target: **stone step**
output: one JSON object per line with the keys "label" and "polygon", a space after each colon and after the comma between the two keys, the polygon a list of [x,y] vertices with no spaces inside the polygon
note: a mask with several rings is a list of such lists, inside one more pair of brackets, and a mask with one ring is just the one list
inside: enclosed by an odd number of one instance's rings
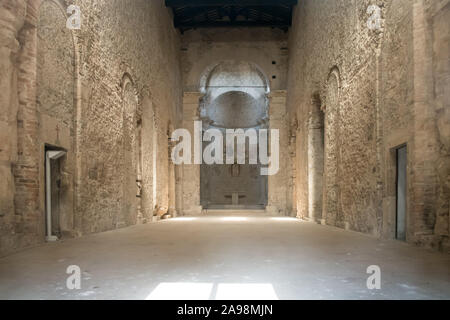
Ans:
{"label": "stone step", "polygon": [[246,209],[248,210],[242,209],[237,210],[235,209],[211,209],[209,210],[204,210],[203,213],[208,216],[265,216],[269,215],[265,210],[261,209]]}

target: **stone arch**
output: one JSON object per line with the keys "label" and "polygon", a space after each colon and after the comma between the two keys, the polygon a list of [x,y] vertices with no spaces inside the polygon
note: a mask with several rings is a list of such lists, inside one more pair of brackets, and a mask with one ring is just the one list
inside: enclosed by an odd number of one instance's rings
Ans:
{"label": "stone arch", "polygon": [[342,220],[340,206],[339,169],[339,151],[340,139],[339,135],[340,115],[340,95],[341,81],[338,67],[333,67],[330,72],[327,80],[326,91],[325,118],[325,158],[324,163],[325,167],[324,186],[324,198],[323,211],[326,215],[326,223],[332,225],[343,226],[344,222]]}
{"label": "stone arch", "polygon": [[156,155],[157,149],[157,136],[154,109],[152,95],[148,87],[144,86],[140,91],[139,100],[138,121],[140,120],[141,160],[142,167],[141,172],[141,196],[138,200],[141,205],[141,210],[138,209],[138,221],[143,223],[151,221],[155,207],[157,195],[157,167],[156,169],[157,159]]}
{"label": "stone arch", "polygon": [[[330,88],[330,83],[332,83],[335,85],[334,89],[336,94],[338,95],[340,94],[341,86],[341,81],[342,83],[341,77],[340,70],[337,66],[333,66],[330,70],[330,71],[327,78],[327,87],[326,100],[328,104],[330,101],[330,97],[328,89]],[[335,81],[334,83],[332,82]]]}
{"label": "stone arch", "polygon": [[140,200],[142,183],[142,173],[141,132],[141,121],[139,115],[139,100],[137,91],[133,79],[130,74],[126,73],[121,80],[122,98],[123,126],[123,168],[124,172],[123,195],[122,216],[120,221],[118,221],[119,226],[124,225],[132,225],[137,223],[137,220],[143,218],[140,211],[141,205]]}
{"label": "stone arch", "polygon": [[[226,60],[215,64],[207,69],[204,73],[201,80],[201,90],[204,95],[201,100],[199,108],[200,117],[206,122],[210,124],[216,122],[213,114],[211,114],[212,107],[225,103],[231,105],[233,101],[245,99],[249,102],[252,101],[251,105],[255,106],[259,106],[260,112],[253,115],[257,124],[243,124],[243,127],[254,127],[266,121],[268,117],[268,112],[269,100],[267,96],[270,91],[270,85],[268,79],[259,67],[254,62]],[[241,105],[249,105],[248,103],[241,103]],[[247,108],[246,112],[251,110]]]}
{"label": "stone arch", "polygon": [[[205,69],[201,75],[199,83],[199,88],[201,93],[205,94],[208,86],[209,81],[210,81],[212,76],[218,68],[222,65],[226,63],[235,63],[238,61],[228,60],[224,60],[219,62],[218,62],[209,66]],[[263,70],[256,64],[252,62],[245,62],[250,66],[260,75],[261,79],[263,79],[266,90],[266,94],[270,94],[270,83],[269,79]],[[244,63],[244,61],[239,61],[239,63]]]}

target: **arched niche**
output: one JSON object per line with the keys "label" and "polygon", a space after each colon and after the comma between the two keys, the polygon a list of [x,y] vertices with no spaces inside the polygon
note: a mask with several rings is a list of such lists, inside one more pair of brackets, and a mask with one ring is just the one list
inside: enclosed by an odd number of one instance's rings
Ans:
{"label": "arched niche", "polygon": [[270,83],[268,78],[259,66],[252,62],[231,60],[225,60],[212,65],[205,69],[201,76],[199,86],[201,93],[207,93],[208,88],[217,87],[226,87],[231,85],[240,88],[244,88],[259,87],[264,89],[265,94],[270,93]]}
{"label": "arched niche", "polygon": [[138,218],[141,218],[141,200],[142,163],[141,126],[142,122],[139,115],[139,101],[137,91],[134,82],[129,74],[125,74],[122,80],[123,135],[123,166],[124,174],[123,193],[122,216],[118,223],[128,225],[133,225],[137,223]]}
{"label": "arched niche", "polygon": [[[267,96],[270,91],[269,81],[259,67],[253,63],[244,61],[237,61],[229,60],[217,64],[207,69],[200,82],[201,91],[204,95],[201,101],[199,113],[201,118],[207,123],[227,128],[246,128],[255,127],[266,121],[268,117],[268,111],[269,101]],[[246,119],[242,121],[238,118],[241,116]]]}
{"label": "arched niche", "polygon": [[251,128],[258,127],[261,123],[262,119],[267,116],[267,108],[264,99],[256,99],[249,94],[241,91],[229,91],[219,96],[211,102],[207,109],[207,116],[211,121],[214,126],[224,128]]}
{"label": "arched niche", "polygon": [[325,129],[325,160],[324,203],[323,212],[326,212],[326,223],[332,225],[340,226],[344,223],[341,218],[339,204],[340,193],[339,182],[339,147],[340,139],[339,135],[340,115],[340,76],[338,68],[334,67],[330,72],[327,82],[326,93]]}
{"label": "arched niche", "polygon": [[[201,101],[199,113],[202,121],[204,130],[213,129],[218,129],[225,133],[226,129],[252,129],[259,130],[267,127],[269,100],[267,96],[270,91],[269,81],[259,67],[252,62],[227,60],[215,64],[206,70],[200,82],[201,91],[204,95]],[[252,165],[248,163],[244,165],[228,165],[224,164],[206,165],[201,165],[200,183],[201,203],[204,208],[266,208],[268,200],[268,181],[267,176],[260,176],[260,165]],[[205,148],[209,143],[204,143]]]}

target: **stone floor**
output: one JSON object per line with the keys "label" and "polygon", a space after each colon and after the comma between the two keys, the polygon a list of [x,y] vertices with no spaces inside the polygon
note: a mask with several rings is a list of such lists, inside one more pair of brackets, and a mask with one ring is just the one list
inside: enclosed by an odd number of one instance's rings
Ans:
{"label": "stone floor", "polygon": [[[318,225],[288,218],[215,216],[198,218],[181,218],[109,232],[42,246],[0,259],[0,299],[202,299],[450,299],[450,256],[421,249],[397,241],[380,241],[369,236]],[[81,290],[68,290],[66,286],[66,271],[69,265],[78,265],[82,271]],[[366,272],[369,265],[379,265],[382,272],[382,290],[367,290],[366,281],[369,276]]]}

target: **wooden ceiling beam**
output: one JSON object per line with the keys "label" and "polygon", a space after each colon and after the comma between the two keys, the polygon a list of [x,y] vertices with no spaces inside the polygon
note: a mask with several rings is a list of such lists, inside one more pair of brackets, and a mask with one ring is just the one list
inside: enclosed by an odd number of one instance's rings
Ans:
{"label": "wooden ceiling beam", "polygon": [[165,2],[167,7],[173,7],[171,8],[182,7],[194,7],[217,6],[225,6],[229,5],[242,6],[292,6],[297,4],[299,0],[187,0],[166,0]]}
{"label": "wooden ceiling beam", "polygon": [[216,21],[194,22],[185,22],[175,21],[175,27],[178,28],[218,28],[241,27],[266,27],[287,28],[291,27],[289,23],[281,22],[275,22],[269,21],[265,22],[259,21],[236,21],[232,22],[224,21]]}

